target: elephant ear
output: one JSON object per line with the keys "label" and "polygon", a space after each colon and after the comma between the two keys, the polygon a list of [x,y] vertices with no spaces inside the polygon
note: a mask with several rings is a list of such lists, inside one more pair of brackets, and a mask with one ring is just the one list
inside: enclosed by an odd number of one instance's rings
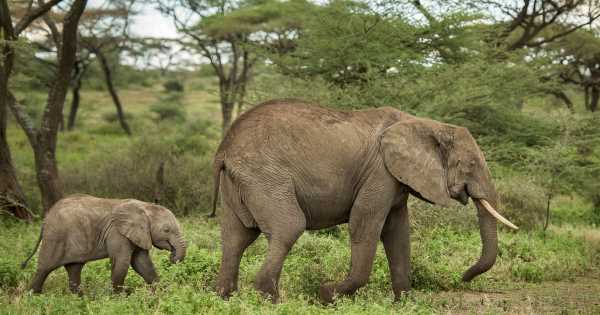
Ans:
{"label": "elephant ear", "polygon": [[451,126],[430,120],[413,117],[412,118],[398,122],[386,129],[383,133],[380,141],[382,154],[386,168],[398,181],[410,187],[423,198],[433,203],[441,205],[450,205],[452,200],[448,191],[447,180],[448,173],[447,166],[447,153],[452,144],[453,131]]}
{"label": "elephant ear", "polygon": [[137,246],[147,250],[151,249],[152,243],[150,231],[150,219],[144,210],[135,202],[130,201],[116,207],[113,212],[113,225],[117,228],[118,232],[127,238]]}

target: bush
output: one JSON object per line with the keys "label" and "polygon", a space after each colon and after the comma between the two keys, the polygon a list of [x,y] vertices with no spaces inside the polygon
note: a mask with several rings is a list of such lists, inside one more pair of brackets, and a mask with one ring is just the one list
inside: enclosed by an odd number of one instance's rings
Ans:
{"label": "bush", "polygon": [[150,111],[157,114],[157,121],[169,120],[180,121],[185,121],[185,112],[181,109],[179,105],[171,103],[158,103],[150,106]]}
{"label": "bush", "polygon": [[156,121],[171,120],[180,122],[185,120],[185,111],[181,108],[183,107],[182,100],[183,94],[181,93],[172,92],[160,97],[158,102],[154,104],[150,107],[150,111],[157,114]]}
{"label": "bush", "polygon": [[499,211],[506,217],[518,226],[523,229],[529,230],[542,227],[545,218],[546,206],[543,189],[535,184],[530,177],[519,175],[507,178],[503,178],[496,181],[496,187],[500,197],[500,207]]}
{"label": "bush", "polygon": [[184,87],[179,81],[175,80],[169,80],[164,83],[163,86],[166,92],[182,92],[184,91]]}
{"label": "bush", "polygon": [[4,288],[17,287],[19,280],[19,269],[18,265],[13,262],[5,261],[0,259],[0,288]]}
{"label": "bush", "polygon": [[164,190],[161,196],[161,203],[177,214],[187,214],[200,209],[204,210],[209,209],[212,191],[212,149],[198,154],[182,153],[177,147],[172,145],[175,141],[171,139],[151,137],[136,140],[127,147],[109,148],[95,152],[85,162],[72,165],[66,165],[61,169],[66,193],[86,193],[97,196],[115,198],[134,198],[147,201],[153,201],[155,191],[157,187],[156,178],[156,173],[161,162],[165,162]]}

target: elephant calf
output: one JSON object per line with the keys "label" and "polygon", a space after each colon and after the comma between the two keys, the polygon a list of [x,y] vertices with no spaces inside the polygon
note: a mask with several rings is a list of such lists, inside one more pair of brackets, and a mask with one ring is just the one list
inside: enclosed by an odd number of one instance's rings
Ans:
{"label": "elephant calf", "polygon": [[86,262],[103,258],[110,257],[112,266],[111,273],[113,287],[116,292],[121,291],[124,280],[130,265],[149,284],[156,281],[158,277],[148,252],[153,245],[158,248],[171,251],[171,261],[175,263],[185,259],[186,247],[179,224],[172,212],[161,206],[132,199],[106,199],[85,195],[74,195],[62,199],[51,208],[44,220],[36,248],[22,265],[23,269],[35,253],[41,242],[37,271],[32,283],[32,289],[36,294],[42,291],[43,284],[49,273],[63,265],[68,273],[69,289],[74,293],[80,293],[81,270]]}

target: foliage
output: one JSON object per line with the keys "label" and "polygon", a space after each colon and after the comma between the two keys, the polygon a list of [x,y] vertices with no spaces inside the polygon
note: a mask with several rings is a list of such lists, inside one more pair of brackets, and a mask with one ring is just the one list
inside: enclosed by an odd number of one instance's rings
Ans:
{"label": "foliage", "polygon": [[[86,193],[102,197],[121,198],[133,198],[149,201],[153,201],[155,191],[159,187],[155,177],[160,163],[165,161],[165,180],[160,202],[177,214],[188,214],[200,207],[207,210],[211,197],[211,189],[212,175],[211,171],[212,159],[209,153],[214,148],[210,145],[199,146],[192,148],[186,147],[191,139],[184,142],[176,138],[169,141],[159,141],[155,138],[146,137],[133,142],[126,146],[114,148],[108,151],[98,151],[88,157],[85,163],[80,163],[63,168],[63,179],[66,193]],[[105,162],[111,159],[111,163]]]}
{"label": "foliage", "polygon": [[177,80],[170,80],[163,83],[163,86],[166,92],[183,92],[184,88],[182,84]]}
{"label": "foliage", "polygon": [[166,120],[172,120],[177,122],[181,122],[185,120],[185,113],[182,109],[182,105],[181,101],[182,95],[178,92],[169,92],[168,94],[160,98],[159,102],[155,103],[150,107],[150,111],[158,116],[156,119],[158,122]]}

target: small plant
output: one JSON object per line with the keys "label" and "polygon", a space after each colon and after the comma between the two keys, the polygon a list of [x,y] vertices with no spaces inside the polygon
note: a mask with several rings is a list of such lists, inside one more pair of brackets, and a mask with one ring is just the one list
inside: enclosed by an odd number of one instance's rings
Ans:
{"label": "small plant", "polygon": [[150,106],[150,111],[158,115],[157,116],[156,121],[172,120],[177,121],[185,121],[185,112],[179,107],[181,106],[171,103],[158,103]]}
{"label": "small plant", "polygon": [[[113,123],[118,121],[119,120],[118,115],[116,112],[107,112],[102,114],[102,118],[105,122],[109,123]],[[131,120],[132,118],[132,114],[128,113],[125,113],[124,115],[126,120]]]}
{"label": "small plant", "polygon": [[179,81],[175,80],[169,80],[164,83],[163,86],[166,92],[182,92],[184,91],[184,87]]}

